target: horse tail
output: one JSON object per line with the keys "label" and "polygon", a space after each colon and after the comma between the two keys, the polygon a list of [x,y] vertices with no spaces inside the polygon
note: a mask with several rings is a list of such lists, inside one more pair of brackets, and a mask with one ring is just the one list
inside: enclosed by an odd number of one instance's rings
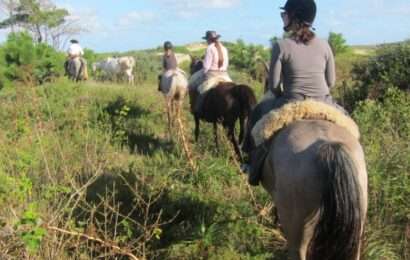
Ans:
{"label": "horse tail", "polygon": [[364,218],[364,210],[361,201],[361,189],[357,177],[357,168],[344,145],[340,143],[328,143],[322,145],[319,150],[318,159],[320,174],[324,179],[322,189],[322,200],[319,212],[319,219],[309,246],[308,259],[339,260],[346,260],[355,259],[359,253],[362,229],[362,225]]}

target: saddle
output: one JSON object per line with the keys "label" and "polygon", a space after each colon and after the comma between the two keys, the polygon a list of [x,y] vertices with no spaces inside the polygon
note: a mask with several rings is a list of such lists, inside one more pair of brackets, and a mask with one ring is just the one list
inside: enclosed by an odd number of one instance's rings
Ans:
{"label": "saddle", "polygon": [[232,82],[232,79],[228,76],[224,76],[220,75],[222,76],[215,76],[208,79],[203,82],[198,88],[198,92],[202,95],[206,93],[209,90],[216,87],[217,86],[221,83],[230,82]]}
{"label": "saddle", "polygon": [[262,168],[269,150],[268,148],[274,136],[279,130],[296,121],[301,120],[326,120],[342,127],[348,130],[355,138],[359,139],[360,137],[359,129],[356,123],[348,116],[334,106],[318,101],[311,100],[306,100],[289,103],[278,109],[275,109],[263,116],[255,125],[252,129],[251,133],[255,147],[256,147],[250,154],[251,167],[252,171],[249,176],[249,183],[255,186],[259,184]]}
{"label": "saddle", "polygon": [[263,116],[261,120],[259,120],[253,128],[251,133],[256,146],[260,145],[269,140],[275,133],[293,122],[300,120],[323,120],[328,121],[345,128],[355,137],[359,140],[360,136],[358,127],[352,119],[334,106],[318,101],[308,99],[306,100],[289,103],[278,109],[276,109]]}

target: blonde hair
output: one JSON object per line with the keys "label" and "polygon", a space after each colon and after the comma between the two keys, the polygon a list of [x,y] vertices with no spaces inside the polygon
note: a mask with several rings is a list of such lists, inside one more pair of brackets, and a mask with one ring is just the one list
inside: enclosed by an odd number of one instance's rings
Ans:
{"label": "blonde hair", "polygon": [[218,57],[218,67],[221,68],[223,66],[224,62],[224,58],[222,49],[222,45],[217,39],[213,39],[212,42],[215,43],[216,49],[217,47]]}

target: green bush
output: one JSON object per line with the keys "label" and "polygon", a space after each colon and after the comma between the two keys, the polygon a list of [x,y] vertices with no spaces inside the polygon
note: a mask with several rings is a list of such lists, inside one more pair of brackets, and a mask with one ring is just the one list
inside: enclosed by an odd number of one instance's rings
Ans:
{"label": "green bush", "polygon": [[265,68],[263,62],[269,60],[269,51],[265,49],[262,45],[252,45],[254,44],[247,45],[243,40],[239,40],[233,44],[226,44],[230,54],[230,64],[235,68],[239,70],[244,71],[250,74],[252,78],[258,80],[262,83],[265,79]]}
{"label": "green bush", "polygon": [[354,113],[354,117],[359,124],[362,136],[362,141],[365,151],[368,170],[369,191],[368,195],[369,201],[366,254],[369,259],[402,259],[409,245],[406,239],[406,227],[410,221],[410,205],[409,201],[410,191],[410,145],[410,95],[395,88],[391,88],[386,91],[383,101],[368,100],[359,104]]}
{"label": "green bush", "polygon": [[97,61],[97,59],[98,55],[92,50],[87,48],[84,49],[84,54],[83,56],[84,58],[87,62],[88,72],[91,73],[92,71],[92,64]]}
{"label": "green bush", "polygon": [[328,41],[333,51],[334,55],[338,56],[337,55],[345,53],[348,51],[349,51],[349,47],[346,43],[346,41],[343,36],[342,34],[334,33],[335,32],[330,32],[329,34]]}
{"label": "green bush", "polygon": [[383,46],[376,51],[376,56],[368,60],[368,61],[357,64],[353,69],[353,77],[360,82],[359,83],[357,96],[359,99],[370,98],[379,98],[383,96],[387,90],[387,86],[395,86],[402,90],[410,91],[410,42],[408,42],[392,45]]}
{"label": "green bush", "polygon": [[3,64],[0,78],[2,86],[8,81],[19,81],[32,84],[42,84],[45,82],[49,82],[63,74],[64,55],[58,52],[51,47],[45,44],[36,44],[28,33],[23,32],[19,33],[10,33],[6,42],[1,48],[0,55],[0,64]]}

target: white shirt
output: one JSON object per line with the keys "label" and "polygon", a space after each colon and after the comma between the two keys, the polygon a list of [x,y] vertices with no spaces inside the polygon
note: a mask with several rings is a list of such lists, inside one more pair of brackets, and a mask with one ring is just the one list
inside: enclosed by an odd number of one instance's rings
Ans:
{"label": "white shirt", "polygon": [[76,43],[74,43],[70,45],[68,51],[67,51],[70,56],[83,56],[84,54],[82,47],[78,44]]}
{"label": "white shirt", "polygon": [[209,45],[207,49],[206,54],[204,61],[204,73],[206,73],[209,71],[227,71],[229,63],[228,52],[228,51],[221,43],[223,57],[224,61],[222,66],[220,68],[218,62],[219,61],[219,57],[217,48],[214,43],[213,43]]}

